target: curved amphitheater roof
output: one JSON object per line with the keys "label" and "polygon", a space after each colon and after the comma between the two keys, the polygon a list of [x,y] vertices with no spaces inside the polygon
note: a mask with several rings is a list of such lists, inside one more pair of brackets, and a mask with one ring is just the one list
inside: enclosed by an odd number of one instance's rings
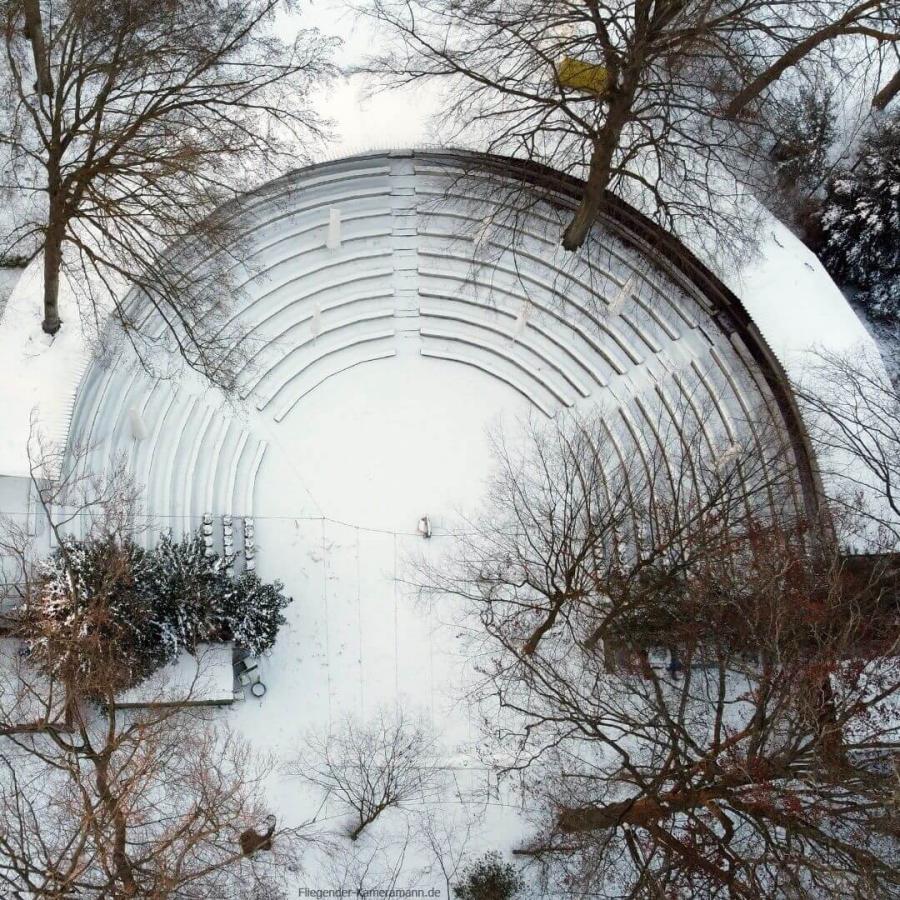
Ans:
{"label": "curved amphitheater roof", "polygon": [[[588,253],[579,261],[558,249],[559,226],[571,201],[571,185],[543,170],[519,170],[507,180],[529,179],[551,193],[516,220],[517,249],[512,253],[503,192],[482,178],[487,168],[508,170],[506,162],[447,154],[401,151],[360,156],[300,170],[250,196],[245,211],[251,271],[236,316],[253,341],[254,357],[240,375],[249,411],[236,413],[197,381],[152,381],[138,369],[93,363],[83,379],[74,407],[70,439],[92,447],[92,465],[100,470],[114,454],[124,454],[138,483],[145,487],[144,507],[151,521],[197,525],[205,513],[249,516],[260,512],[260,480],[299,480],[304,492],[283,514],[359,515],[358,524],[401,528],[390,516],[340,503],[325,509],[309,485],[317,476],[293,455],[324,408],[348,408],[363,394],[366,410],[390,431],[392,411],[420,390],[422,407],[394,430],[394,443],[416,441],[417,423],[436,417],[430,401],[450,383],[466,400],[464,409],[446,412],[447,422],[480,410],[478,429],[497,414],[551,416],[563,409],[601,408],[625,453],[641,452],[658,437],[661,419],[681,430],[692,416],[712,445],[726,448],[761,405],[788,426],[804,473],[809,474],[802,437],[778,364],[737,299],[682,247],[623,204],[596,229]],[[335,447],[360,439],[340,428],[332,433]],[[270,510],[280,491],[265,488]]]}

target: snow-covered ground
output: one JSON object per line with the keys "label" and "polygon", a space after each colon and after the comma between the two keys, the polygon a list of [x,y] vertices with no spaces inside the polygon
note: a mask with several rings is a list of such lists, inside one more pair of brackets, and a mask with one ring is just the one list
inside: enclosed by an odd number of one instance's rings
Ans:
{"label": "snow-covered ground", "polygon": [[[256,269],[236,315],[254,331],[258,353],[247,373],[248,403],[234,411],[196,380],[154,383],[137,367],[94,363],[81,384],[73,414],[72,439],[92,447],[89,465],[98,470],[120,455],[144,490],[144,510],[153,529],[190,530],[211,512],[219,539],[223,515],[233,515],[237,549],[250,516],[261,576],[282,581],[293,599],[286,628],[258,671],[268,690],[220,712],[223,719],[289,767],[307,731],[325,732],[349,715],[363,719],[396,706],[430,724],[440,741],[433,763],[441,771],[442,793],[383,816],[353,845],[342,836],[346,814],[284,768],[274,777],[270,795],[283,822],[297,823],[317,815],[317,825],[338,838],[339,856],[309,852],[301,879],[310,889],[346,886],[376,848],[383,867],[405,854],[400,887],[442,886],[423,838],[427,822],[459,820],[469,832],[469,856],[488,849],[511,850],[527,831],[528,817],[512,781],[498,785],[477,753],[485,723],[466,700],[474,669],[460,649],[466,623],[454,603],[424,605],[413,588],[417,558],[433,558],[451,545],[454,530],[478,505],[491,464],[487,431],[499,428],[514,439],[526,418],[543,419],[563,409],[606,410],[608,423],[627,454],[657,439],[656,397],[666,396],[673,428],[698,415],[711,442],[725,445],[759,392],[746,358],[717,325],[701,298],[609,233],[590,272],[573,269],[554,239],[552,217],[529,222],[528,264],[502,253],[472,269],[475,246],[466,234],[481,227],[483,212],[471,197],[457,206],[433,202],[446,178],[429,157],[405,153],[367,155],[298,173],[257,198],[248,225]],[[773,225],[773,274],[745,275],[747,306],[786,366],[803,340],[844,334],[856,337],[855,320],[838,292],[799,246]],[[805,304],[805,314],[779,329],[778,312],[790,298]],[[340,245],[326,246],[331,209],[341,213]],[[435,533],[428,541],[416,532],[420,517],[428,515]],[[381,877],[370,868],[365,887],[383,887]]]}
{"label": "snow-covered ground", "polygon": [[[288,623],[270,656],[260,661],[260,675],[268,690],[261,700],[249,696],[224,715],[262,751],[272,751],[290,768],[307,732],[326,733],[351,716],[364,723],[381,711],[399,707],[408,718],[421,720],[439,739],[434,763],[442,772],[440,794],[387,813],[354,844],[341,837],[338,857],[314,853],[299,862],[306,870],[299,882],[313,888],[356,887],[354,873],[377,849],[377,860],[360,882],[368,889],[390,886],[388,873],[402,854],[406,857],[397,887],[442,887],[431,850],[422,841],[423,820],[441,823],[454,819],[471,830],[468,851],[472,856],[489,849],[510,850],[526,831],[513,785],[498,786],[478,758],[479,720],[464,699],[473,672],[462,652],[459,611],[453,605],[425,606],[412,586],[417,559],[436,556],[448,547],[447,530],[458,524],[456,511],[476,504],[488,469],[487,427],[529,412],[526,401],[488,375],[411,355],[336,375],[302,401],[280,427],[279,444],[269,450],[257,483],[255,520],[260,574],[283,580],[294,601],[288,612]],[[338,803],[331,801],[320,811],[321,793],[293,775],[278,775],[270,791],[282,822],[297,823],[318,813],[318,827],[340,835],[349,819]],[[428,541],[415,531],[422,514],[430,517],[435,533]]]}
{"label": "snow-covered ground", "polygon": [[22,269],[16,268],[8,268],[0,267],[0,315],[2,315],[3,310],[7,301],[22,273]]}
{"label": "snow-covered ground", "polygon": [[[363,881],[369,889],[389,886],[391,865],[405,857],[395,887],[444,887],[426,839],[427,822],[471,827],[467,853],[511,849],[529,827],[513,783],[498,785],[477,757],[483,725],[465,699],[473,668],[459,650],[463,626],[459,608],[420,603],[412,586],[417,558],[440,555],[463,514],[477,506],[490,465],[487,430],[498,425],[514,433],[522,419],[566,406],[576,382],[590,382],[578,404],[606,404],[640,418],[635,401],[657,385],[674,391],[672,375],[700,366],[724,421],[753,389],[732,348],[697,304],[687,311],[703,328],[688,326],[667,303],[681,288],[644,296],[677,334],[673,340],[633,307],[604,319],[603,350],[616,357],[624,340],[640,363],[621,357],[622,372],[602,370],[586,342],[567,325],[566,339],[588,367],[562,353],[536,361],[515,334],[519,326],[536,346],[553,324],[547,312],[525,320],[522,299],[509,293],[496,308],[463,311],[450,328],[462,332],[473,315],[492,355],[467,350],[482,366],[422,354],[423,347],[459,356],[457,342],[427,336],[421,310],[430,303],[445,317],[469,288],[456,270],[441,278],[454,251],[448,243],[424,248],[397,226],[407,185],[377,193],[371,201],[336,184],[333,194],[309,187],[311,226],[300,215],[257,237],[267,255],[268,276],[253,287],[252,302],[271,303],[248,313],[271,331],[264,378],[244,410],[234,414],[197,384],[151,385],[141,373],[91,365],[91,346],[67,294],[62,297],[63,330],[53,341],[41,332],[39,261],[18,282],[0,319],[3,419],[0,435],[0,476],[27,473],[26,445],[34,411],[46,436],[64,442],[74,410],[74,435],[94,445],[93,463],[101,466],[120,452],[146,489],[145,505],[155,527],[195,528],[203,512],[253,517],[260,574],[281,580],[294,598],[287,624],[271,656],[259,662],[265,697],[250,697],[221,712],[222,718],[288,765],[307,730],[325,731],[349,714],[364,717],[395,704],[429,723],[438,735],[442,793],[405,810],[389,812],[339,855],[314,855],[300,861],[299,888],[330,889],[354,884],[374,851],[382,851]],[[768,217],[757,257],[727,279],[789,375],[801,377],[810,348],[873,348],[872,339],[816,259],[787,229]],[[341,78],[321,99],[321,109],[336,120],[336,142],[322,151],[323,158],[361,149],[431,143],[436,92],[369,96],[364,76]],[[344,816],[333,801],[321,809],[318,795],[285,769],[274,778],[270,794],[283,822],[297,823],[317,814],[318,825],[339,835]],[[353,60],[367,40],[342,13],[343,4],[325,2],[309,7],[314,21],[349,40],[343,58]],[[330,256],[323,246],[327,210],[341,208],[347,242]],[[344,329],[385,354],[365,361],[327,335]],[[345,362],[305,382],[319,346]],[[625,293],[627,258],[596,302],[606,308],[612,289]],[[316,300],[317,274],[331,267],[336,278]],[[421,515],[430,517],[435,535],[426,541],[415,530]],[[139,442],[132,429],[133,412],[148,426],[149,436]],[[403,156],[362,164],[403,168]],[[557,252],[544,242],[539,249],[551,269]],[[545,299],[547,283],[537,280],[530,296]],[[568,308],[563,317],[586,325],[586,318]]]}
{"label": "snow-covered ground", "polygon": [[799,379],[809,362],[809,352],[824,349],[836,354],[877,349],[870,333],[816,257],[789,229],[768,213],[761,226],[760,245],[757,254],[743,270],[726,275],[726,281],[740,299],[789,375]]}
{"label": "snow-covered ground", "polygon": [[91,359],[92,344],[88,330],[82,327],[81,316],[65,282],[61,278],[60,313],[64,327],[53,337],[42,332],[42,272],[39,258],[23,272],[15,270],[17,276],[0,318],[0,363],[2,370],[3,427],[0,431],[0,475],[22,477],[29,473],[28,445],[31,434],[59,444],[65,444],[72,404],[78,384]]}
{"label": "snow-covered ground", "polygon": [[[446,551],[449,533],[460,527],[459,512],[476,507],[489,471],[488,429],[504,421],[514,424],[530,412],[527,402],[486,373],[410,355],[339,374],[308,395],[278,428],[278,444],[270,449],[256,482],[255,520],[260,573],[283,580],[295,600],[289,611],[291,626],[261,666],[261,677],[269,689],[263,701],[246,701],[234,715],[249,732],[282,749],[312,722],[328,727],[350,713],[366,719],[383,707],[398,704],[423,714],[444,736],[448,754],[471,753],[478,739],[466,709],[458,707],[466,674],[458,643],[456,610],[420,605],[413,587],[416,560]],[[415,529],[422,514],[430,518],[434,535],[426,541]]]}

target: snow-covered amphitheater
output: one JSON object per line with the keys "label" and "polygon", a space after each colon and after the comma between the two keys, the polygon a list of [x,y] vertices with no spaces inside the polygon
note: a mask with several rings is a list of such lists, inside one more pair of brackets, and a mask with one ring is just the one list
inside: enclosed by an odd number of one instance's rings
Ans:
{"label": "snow-covered amphitheater", "polygon": [[267,521],[313,516],[403,535],[425,510],[437,521],[474,495],[481,472],[484,425],[495,416],[553,416],[564,409],[603,407],[624,453],[641,453],[659,427],[659,410],[668,411],[674,426],[688,430],[683,417],[693,409],[713,446],[737,440],[740,424],[764,404],[796,438],[801,465],[805,451],[780,366],[740,303],[691,256],[623,205],[618,221],[605,223],[587,258],[573,264],[557,246],[558,227],[569,205],[560,180],[559,209],[543,203],[517,225],[518,248],[511,250],[503,212],[479,186],[470,161],[433,153],[391,152],[319,165],[291,175],[250,196],[247,206],[246,294],[233,314],[254,355],[242,362],[241,389],[247,412],[227,407],[198,380],[152,381],[138,367],[93,362],[77,389],[68,440],[92,448],[91,469],[101,469],[120,453],[145,491],[144,510],[152,526],[196,527],[206,514],[256,518],[260,546],[272,546]]}
{"label": "snow-covered amphitheater", "polygon": [[[558,247],[560,225],[574,201],[565,179],[537,170],[509,170],[507,178],[541,183],[545,196],[518,219],[513,254],[502,192],[485,188],[503,162],[450,153],[397,151],[361,155],[299,170],[249,195],[241,214],[246,224],[245,288],[233,313],[254,352],[239,376],[245,404],[230,404],[194,377],[153,381],[137,366],[94,360],[78,373],[58,432],[72,445],[91,447],[86,465],[99,472],[120,456],[142,489],[148,541],[166,527],[178,532],[206,525],[216,545],[236,550],[267,579],[281,579],[294,600],[275,651],[259,665],[268,692],[261,699],[242,694],[221,714],[252,737],[256,747],[286,753],[303,730],[396,702],[432,718],[446,747],[446,763],[494,798],[500,819],[509,812],[473,759],[479,728],[460,699],[467,676],[454,609],[419,605],[405,586],[404,569],[418,552],[437,553],[463,514],[477,506],[489,468],[489,431],[572,410],[598,411],[623,457],[650,452],[661,428],[699,435],[713,448],[727,449],[762,408],[792,441],[808,504],[816,504],[815,478],[783,368],[790,363],[783,333],[764,333],[769,308],[741,300],[682,247],[623,204],[612,219],[598,223],[587,255],[575,262]],[[803,314],[821,286],[838,294],[822,271],[801,260],[774,286],[747,279],[746,297],[770,296],[776,306],[793,290],[794,316]],[[298,787],[287,778],[275,798],[288,816],[302,814]],[[828,295],[832,319],[859,327],[848,307]],[[426,542],[416,528],[422,515],[430,519],[434,538]],[[503,827],[492,825],[495,846]]]}

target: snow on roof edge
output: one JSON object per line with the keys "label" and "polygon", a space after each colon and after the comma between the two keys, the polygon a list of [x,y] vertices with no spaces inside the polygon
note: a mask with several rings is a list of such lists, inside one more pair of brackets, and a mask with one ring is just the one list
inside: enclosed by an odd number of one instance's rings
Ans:
{"label": "snow on roof edge", "polygon": [[719,276],[741,303],[774,356],[791,379],[798,380],[804,375],[813,355],[818,349],[826,349],[834,353],[855,353],[861,350],[879,355],[878,345],[816,256],[785,225],[767,212],[764,217],[759,251],[752,261],[739,270]]}

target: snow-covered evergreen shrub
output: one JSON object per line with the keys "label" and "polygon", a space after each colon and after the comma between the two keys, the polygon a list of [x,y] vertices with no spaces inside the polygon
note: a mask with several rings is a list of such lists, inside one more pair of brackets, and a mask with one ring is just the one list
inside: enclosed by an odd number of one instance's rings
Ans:
{"label": "snow-covered evergreen shrub", "polygon": [[292,600],[284,595],[281,582],[263,583],[255,572],[245,572],[236,580],[226,575],[226,560],[208,551],[200,531],[176,541],[166,534],[149,553],[129,540],[110,535],[69,541],[41,565],[39,588],[29,610],[24,634],[34,661],[51,675],[79,679],[81,684],[120,691],[137,684],[185,650],[193,652],[199,642],[232,640],[256,656],[270,650],[285,619],[283,611]]}
{"label": "snow-covered evergreen shrub", "polygon": [[804,89],[784,103],[777,116],[776,126],[779,136],[772,149],[771,155],[780,185],[794,192],[813,191],[821,182],[825,169],[829,150],[836,137],[835,116],[831,92]]}
{"label": "snow-covered evergreen shrub", "polygon": [[454,896],[460,900],[510,900],[520,895],[524,888],[524,879],[513,865],[503,862],[496,850],[485,854],[466,870],[462,880],[453,887]]}
{"label": "snow-covered evergreen shrub", "polygon": [[824,243],[821,253],[823,263],[836,280],[858,290],[857,298],[875,319],[900,324],[900,116],[895,115],[874,128],[863,141],[857,163],[837,176],[832,182],[822,217]]}
{"label": "snow-covered evergreen shrub", "polygon": [[217,554],[209,554],[202,534],[199,530],[177,541],[165,533],[150,554],[147,570],[148,589],[154,597],[159,616],[168,631],[167,638],[175,643],[178,648],[194,652],[197,643],[217,638],[222,616],[222,605],[224,597],[232,588],[231,580],[226,577],[224,561]]}
{"label": "snow-covered evergreen shrub", "polygon": [[89,692],[110,687],[118,691],[131,687],[174,658],[176,648],[165,636],[154,598],[147,588],[148,561],[146,552],[129,540],[106,535],[82,541],[69,540],[43,563],[39,571],[39,590],[29,603],[25,636],[32,659],[48,673],[66,680],[75,680]]}
{"label": "snow-covered evergreen shrub", "polygon": [[222,628],[238,646],[247,649],[254,655],[265,653],[273,646],[280,628],[285,622],[284,611],[292,599],[284,595],[282,582],[275,581],[271,584],[263,583],[255,572],[245,571],[231,586],[230,590],[224,595],[221,610],[221,620]]}
{"label": "snow-covered evergreen shrub", "polygon": [[214,640],[232,640],[255,655],[268,651],[274,644],[278,631],[285,621],[283,611],[292,600],[284,596],[282,583],[265,584],[254,572],[244,572],[237,580],[228,575],[230,559],[209,553],[201,531],[197,531],[177,541],[165,535],[152,552],[149,568],[150,590],[157,599],[160,618],[167,626],[179,647],[193,652],[198,642]]}

